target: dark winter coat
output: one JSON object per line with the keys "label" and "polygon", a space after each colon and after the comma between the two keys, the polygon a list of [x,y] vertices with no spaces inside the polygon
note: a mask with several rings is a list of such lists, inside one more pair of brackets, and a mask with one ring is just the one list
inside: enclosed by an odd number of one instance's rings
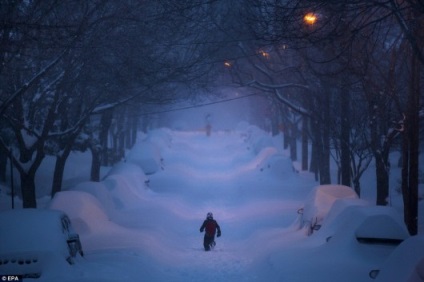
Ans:
{"label": "dark winter coat", "polygon": [[220,227],[216,221],[217,220],[211,219],[206,219],[203,223],[200,229],[200,232],[203,232],[205,229],[205,236],[214,237],[215,235],[215,233],[217,233],[217,237],[220,237],[221,235],[221,231]]}

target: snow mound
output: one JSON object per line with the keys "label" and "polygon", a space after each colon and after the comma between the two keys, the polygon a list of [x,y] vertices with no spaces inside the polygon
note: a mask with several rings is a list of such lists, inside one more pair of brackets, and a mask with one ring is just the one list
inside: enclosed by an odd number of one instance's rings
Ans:
{"label": "snow mound", "polygon": [[[74,191],[82,191],[90,194],[98,200],[105,211],[110,216],[116,211],[129,209],[138,206],[142,200],[147,187],[146,184],[146,179],[144,173],[140,170],[137,174],[134,170],[130,171],[121,174],[113,172],[114,173],[108,175],[102,182],[83,182],[73,188]],[[121,169],[125,167],[131,168],[131,165],[122,165]]]}
{"label": "snow mound", "polygon": [[114,209],[124,210],[125,209],[132,208],[140,204],[140,201],[143,197],[142,193],[145,190],[144,181],[138,183],[134,181],[129,176],[125,175],[111,175],[103,181],[104,184],[113,202]]}
{"label": "snow mound", "polygon": [[129,153],[127,160],[130,163],[138,164],[147,175],[153,174],[159,171],[162,167],[162,159],[159,147],[156,144],[149,141],[142,141],[144,142],[137,143]]}
{"label": "snow mound", "polygon": [[258,169],[262,171],[266,168],[268,167],[268,162],[273,156],[278,155],[278,151],[274,148],[272,147],[269,147],[265,148],[258,154],[252,159],[243,166],[245,167],[240,170],[254,170]]}
{"label": "snow mound", "polygon": [[253,141],[252,148],[253,146],[253,151],[255,154],[259,154],[264,148],[270,147],[274,147],[273,140],[271,137],[272,136],[265,136],[263,135]]}
{"label": "snow mound", "polygon": [[252,150],[255,155],[257,155],[261,153],[263,149],[267,148],[268,147],[274,147],[274,142],[272,137],[268,135],[262,130],[259,128],[255,126],[250,126],[245,129],[245,131],[241,135]]}
{"label": "snow mound", "polygon": [[278,151],[275,147],[264,147],[251,162],[251,166],[255,166],[260,171],[267,171],[271,173],[271,175],[279,177],[284,174],[290,171],[290,162],[281,154]]}
{"label": "snow mound", "polygon": [[93,182],[87,181],[89,182],[83,182],[74,187],[72,190],[75,191],[85,192],[90,194],[96,198],[107,213],[111,211],[115,210],[115,205],[113,199],[106,186],[104,182]]}
{"label": "snow mound", "polygon": [[313,188],[307,197],[303,208],[302,215],[301,224],[303,227],[308,226],[312,229],[317,225],[321,225],[331,208],[334,203],[337,199],[358,199],[357,195],[353,189],[347,186],[341,185],[321,185]]}
{"label": "snow mound", "polygon": [[80,234],[88,233],[98,228],[105,222],[109,220],[99,201],[95,197],[88,193],[80,191],[63,191],[56,194],[50,203],[49,208],[55,210],[59,210],[65,212],[69,217],[76,232]]}
{"label": "snow mound", "polygon": [[160,129],[152,130],[147,134],[145,142],[146,141],[148,141],[156,145],[159,149],[160,150],[170,147],[172,142],[172,137],[170,133],[169,129],[162,128]]}
{"label": "snow mound", "polygon": [[149,182],[149,178],[145,175],[144,171],[137,165],[132,163],[119,163],[111,168],[111,169],[105,177],[105,179],[107,179],[116,176],[124,176],[129,184],[136,189],[140,189],[146,188]]}

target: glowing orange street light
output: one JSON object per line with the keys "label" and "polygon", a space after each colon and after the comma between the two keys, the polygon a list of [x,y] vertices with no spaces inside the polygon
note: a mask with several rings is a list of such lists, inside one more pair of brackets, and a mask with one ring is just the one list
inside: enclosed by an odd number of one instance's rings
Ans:
{"label": "glowing orange street light", "polygon": [[316,14],[312,13],[308,13],[303,17],[305,18],[303,18],[306,23],[310,25],[312,25],[317,21],[317,17]]}
{"label": "glowing orange street light", "polygon": [[269,53],[264,51],[260,51],[261,55],[266,58],[269,58],[270,54]]}
{"label": "glowing orange street light", "polygon": [[267,59],[271,58],[270,57],[270,53],[267,52],[261,49],[260,48],[257,52],[257,54],[258,54]]}

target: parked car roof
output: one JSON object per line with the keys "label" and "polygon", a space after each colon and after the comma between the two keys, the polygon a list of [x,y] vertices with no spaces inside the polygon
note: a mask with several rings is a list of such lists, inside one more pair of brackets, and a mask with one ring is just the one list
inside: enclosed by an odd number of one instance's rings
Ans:
{"label": "parked car roof", "polygon": [[29,209],[21,209],[19,210],[11,210],[0,212],[0,237],[2,241],[0,245],[0,253],[41,251],[46,251],[50,250],[67,252],[66,245],[64,244],[63,237],[57,236],[64,233],[63,227],[61,223],[62,218],[68,218],[63,212],[51,210]]}
{"label": "parked car roof", "polygon": [[424,236],[420,235],[421,236],[413,236],[407,239],[397,247],[389,257],[374,274],[376,277],[376,281],[380,282],[395,281],[413,282],[424,281]]}
{"label": "parked car roof", "polygon": [[339,199],[358,199],[358,196],[354,190],[350,187],[342,185],[321,185],[314,187],[308,195],[301,211],[302,215],[301,223],[301,227],[308,227],[312,228],[318,225],[321,225],[323,221],[326,217],[335,202]]}

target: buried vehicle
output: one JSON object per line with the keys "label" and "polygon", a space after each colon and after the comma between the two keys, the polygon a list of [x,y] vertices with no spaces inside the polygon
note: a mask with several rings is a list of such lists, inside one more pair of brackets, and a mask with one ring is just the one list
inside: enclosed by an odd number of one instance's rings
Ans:
{"label": "buried vehicle", "polygon": [[[331,253],[338,253],[349,254],[365,264],[369,270],[378,270],[382,264],[398,247],[404,241],[411,237],[400,215],[394,208],[385,206],[377,206],[347,205],[340,213],[324,222],[322,228],[311,236],[316,243]],[[367,277],[365,271],[363,277]]]}
{"label": "buried vehicle", "polygon": [[424,253],[421,251],[424,250],[424,236],[418,235],[409,238],[402,242],[379,268],[371,270],[369,273],[370,278],[375,279],[376,282],[388,282],[392,281],[395,282],[399,281],[410,282],[424,282]]}
{"label": "buried vehicle", "polygon": [[311,192],[308,195],[303,207],[298,210],[298,214],[302,215],[301,216],[300,221],[300,228],[306,229],[307,235],[311,235],[314,231],[319,229],[330,210],[336,200],[341,199],[359,199],[359,198],[355,191],[350,187],[342,185],[320,185],[313,188]]}
{"label": "buried vehicle", "polygon": [[28,209],[22,209],[20,210],[11,210],[0,212],[0,273],[5,274],[21,275],[25,278],[39,278],[50,263],[63,263],[74,264],[77,255],[83,256],[83,252],[78,234],[73,231],[70,220],[66,214],[60,211],[50,210]]}

